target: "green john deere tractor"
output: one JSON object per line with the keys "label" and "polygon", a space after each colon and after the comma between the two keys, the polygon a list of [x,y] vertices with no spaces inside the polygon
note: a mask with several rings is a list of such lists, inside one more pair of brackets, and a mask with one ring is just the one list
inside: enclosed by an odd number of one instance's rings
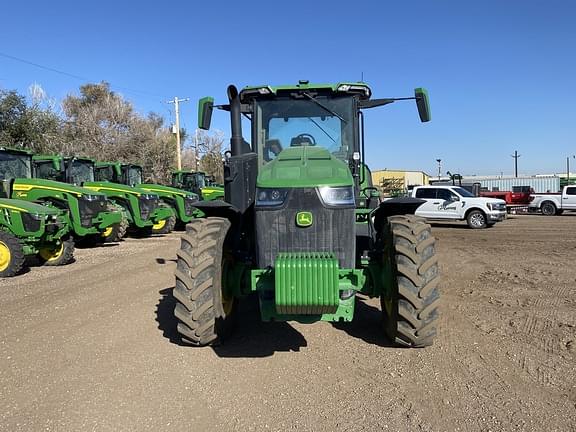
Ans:
{"label": "green john deere tractor", "polygon": [[110,241],[116,241],[123,237],[128,228],[136,233],[148,235],[152,233],[154,225],[171,217],[173,213],[170,209],[159,208],[159,196],[144,190],[115,183],[99,176],[93,160],[86,158],[65,158],[61,156],[51,155],[53,156],[36,156],[34,159],[37,175],[42,176],[57,175],[61,180],[74,185],[80,185],[84,188],[104,194],[113,205],[121,209],[123,219],[119,225],[114,225],[111,229],[103,234]]}
{"label": "green john deere tractor", "polygon": [[71,230],[72,236],[63,243],[65,250],[63,254],[55,250],[56,255],[47,262],[57,266],[63,261],[71,259],[71,254],[67,250],[73,251],[74,243],[73,237],[77,239],[82,239],[92,236],[99,236],[111,226],[121,220],[121,214],[116,211],[110,211],[107,207],[106,195],[83,188],[48,179],[33,178],[33,172],[32,153],[19,149],[0,148],[0,179],[11,182],[11,193],[10,198],[25,200],[52,206],[65,211]]}
{"label": "green john deere tractor", "polygon": [[[49,260],[57,261],[60,266],[72,262],[74,249],[73,244],[69,248],[64,245],[70,229],[65,213],[53,207],[37,204],[22,200],[3,198],[10,194],[5,189],[10,187],[10,182],[6,182],[0,195],[0,277],[11,277],[19,273],[25,265],[26,257],[37,256],[43,261],[50,264]],[[66,259],[58,259],[60,254],[67,254]]]}
{"label": "green john deere tractor", "polygon": [[195,193],[203,200],[224,200],[224,188],[216,183],[213,178],[200,171],[192,172],[194,171],[179,170],[172,172],[172,185],[173,187],[189,191]]}
{"label": "green john deere tractor", "polygon": [[168,186],[146,183],[143,182],[143,170],[140,165],[115,162],[96,162],[97,172],[105,175],[112,173],[114,182],[133,187],[137,187],[156,194],[160,197],[160,205],[165,208],[170,208],[173,212],[172,216],[168,219],[161,221],[154,226],[153,233],[164,234],[171,232],[177,224],[182,227],[196,217],[201,216],[200,212],[193,206],[198,200],[198,196],[194,193]]}
{"label": "green john deere tractor", "polygon": [[[182,339],[194,345],[208,345],[222,339],[232,329],[238,299],[255,292],[259,299],[261,318],[265,321],[352,321],[358,293],[380,299],[384,333],[398,345],[421,348],[433,343],[438,315],[439,279],[435,243],[430,226],[413,214],[424,201],[411,198],[396,198],[381,202],[370,182],[365,162],[363,110],[407,99],[416,100],[421,122],[430,121],[428,98],[425,89],[416,89],[414,97],[395,99],[371,99],[371,90],[366,83],[311,84],[301,80],[298,85],[247,87],[240,92],[233,86],[228,87],[228,103],[215,107],[231,112],[231,151],[224,163],[225,201],[202,201],[196,205],[207,215],[188,224],[178,255],[174,295],[177,300],[175,314]],[[212,97],[199,100],[199,128],[208,129],[214,105]],[[241,120],[243,114],[251,120],[251,143],[243,140]]]}

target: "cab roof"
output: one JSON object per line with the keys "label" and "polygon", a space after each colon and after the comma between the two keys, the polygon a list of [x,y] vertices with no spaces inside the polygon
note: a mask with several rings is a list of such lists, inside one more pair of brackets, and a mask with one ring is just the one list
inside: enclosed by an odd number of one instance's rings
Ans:
{"label": "cab roof", "polygon": [[295,92],[312,91],[325,94],[330,93],[336,95],[357,95],[362,99],[369,99],[371,95],[371,90],[368,84],[361,82],[341,82],[333,84],[318,84],[310,83],[306,80],[300,80],[298,84],[292,85],[270,86],[271,85],[250,86],[244,87],[240,93],[240,100],[245,103],[248,99],[255,98],[259,98],[273,96],[278,96]]}

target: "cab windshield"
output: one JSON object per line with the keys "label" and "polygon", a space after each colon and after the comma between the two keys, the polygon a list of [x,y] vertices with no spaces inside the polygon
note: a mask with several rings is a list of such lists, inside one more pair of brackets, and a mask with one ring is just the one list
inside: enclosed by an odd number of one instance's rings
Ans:
{"label": "cab windshield", "polygon": [[137,167],[129,167],[127,171],[127,184],[130,186],[136,186],[142,184],[142,172],[141,168]]}
{"label": "cab windshield", "polygon": [[183,183],[184,189],[189,191],[200,190],[206,186],[204,176],[199,174],[183,174]]}
{"label": "cab windshield", "polygon": [[0,180],[8,180],[18,178],[28,178],[32,177],[32,167],[31,156],[24,154],[15,154],[0,152]]}
{"label": "cab windshield", "polygon": [[353,99],[349,97],[333,97],[317,96],[309,99],[286,98],[270,100],[259,100],[255,102],[255,110],[254,115],[257,149],[260,163],[266,163],[276,158],[281,151],[289,147],[315,146],[324,148],[337,158],[346,161],[351,161],[354,150],[353,121]]}
{"label": "cab windshield", "polygon": [[92,162],[78,160],[74,160],[70,162],[68,174],[69,178],[68,182],[77,185],[81,185],[86,182],[94,182],[94,171]]}
{"label": "cab windshield", "polygon": [[64,181],[64,174],[62,169],[59,170],[54,168],[54,163],[51,161],[34,161],[35,171],[35,177],[43,179],[46,179],[58,181]]}
{"label": "cab windshield", "polygon": [[114,170],[112,166],[107,166],[103,167],[96,167],[96,179],[99,181],[105,181],[114,182]]}

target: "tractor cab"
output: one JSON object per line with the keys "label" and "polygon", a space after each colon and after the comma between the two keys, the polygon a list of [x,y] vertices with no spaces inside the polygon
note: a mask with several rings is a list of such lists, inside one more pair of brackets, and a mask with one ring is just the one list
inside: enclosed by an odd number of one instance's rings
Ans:
{"label": "tractor cab", "polygon": [[172,186],[185,190],[193,192],[199,195],[201,194],[201,190],[207,186],[206,175],[202,172],[177,171],[172,174]]}
{"label": "tractor cab", "polygon": [[3,181],[21,178],[27,179],[32,178],[33,174],[32,153],[25,150],[15,149],[0,147],[0,180]]}

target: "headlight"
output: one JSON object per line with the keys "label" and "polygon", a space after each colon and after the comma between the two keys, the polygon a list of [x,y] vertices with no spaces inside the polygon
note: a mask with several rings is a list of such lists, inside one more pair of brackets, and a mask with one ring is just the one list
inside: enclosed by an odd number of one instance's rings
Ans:
{"label": "headlight", "polygon": [[102,196],[100,195],[95,195],[85,194],[87,195],[83,195],[83,198],[88,201],[97,201],[102,199]]}
{"label": "headlight", "polygon": [[355,203],[353,186],[346,186],[344,187],[322,187],[318,188],[319,193],[322,200],[326,205],[354,205]]}
{"label": "headlight", "polygon": [[257,188],[256,193],[256,206],[278,206],[283,204],[286,198],[288,193],[288,189],[272,188]]}
{"label": "headlight", "polygon": [[185,197],[187,201],[194,202],[198,201],[198,195],[194,194],[190,194]]}

